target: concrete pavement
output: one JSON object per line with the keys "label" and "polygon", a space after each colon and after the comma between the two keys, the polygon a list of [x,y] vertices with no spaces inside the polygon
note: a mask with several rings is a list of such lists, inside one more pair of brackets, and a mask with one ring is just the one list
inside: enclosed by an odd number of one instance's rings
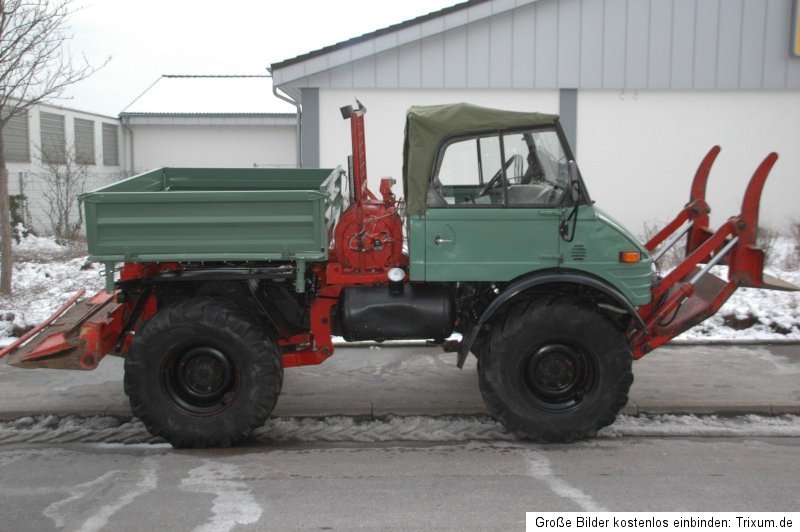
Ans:
{"label": "concrete pavement", "polygon": [[[333,357],[320,366],[286,369],[282,394],[273,415],[287,417],[357,416],[475,414],[486,414],[478,386],[475,361],[471,356],[463,371],[455,367],[455,354],[442,352],[436,347],[338,347]],[[767,346],[672,346],[659,349],[634,364],[635,379],[628,404],[622,412],[628,414],[765,415],[800,414],[800,345]],[[54,370],[24,370],[8,366],[0,360],[0,421],[34,415],[82,416],[107,415],[129,419],[131,412],[122,386],[123,360],[108,356],[93,372]]]}

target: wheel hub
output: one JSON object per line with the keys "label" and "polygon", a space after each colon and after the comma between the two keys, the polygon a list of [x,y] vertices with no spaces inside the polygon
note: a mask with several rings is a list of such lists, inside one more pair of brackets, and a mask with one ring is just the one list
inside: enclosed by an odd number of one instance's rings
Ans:
{"label": "wheel hub", "polygon": [[552,344],[540,348],[529,357],[524,372],[524,380],[529,390],[537,400],[561,407],[569,407],[579,402],[591,385],[591,370],[585,358],[581,352],[569,346],[561,344]]}
{"label": "wheel hub", "polygon": [[165,376],[165,382],[167,390],[172,400],[185,409],[197,413],[206,413],[209,409],[213,410],[224,406],[231,401],[228,400],[234,389],[234,368],[228,357],[219,349],[209,346],[198,346],[186,350],[176,356],[172,357],[172,364]]}
{"label": "wheel hub", "polygon": [[183,358],[181,375],[187,388],[200,395],[214,394],[226,385],[230,378],[231,372],[230,364],[225,356],[216,349],[204,348],[197,348],[188,352]]}

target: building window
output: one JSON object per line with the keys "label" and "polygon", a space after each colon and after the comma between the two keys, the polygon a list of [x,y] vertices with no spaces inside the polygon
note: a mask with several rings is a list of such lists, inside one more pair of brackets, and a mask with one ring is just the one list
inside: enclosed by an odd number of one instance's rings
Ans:
{"label": "building window", "polygon": [[63,115],[41,112],[40,115],[41,139],[42,162],[53,164],[66,164],[65,124],[65,118]]}
{"label": "building window", "polygon": [[118,127],[113,124],[102,123],[103,149],[103,164],[107,166],[119,166],[118,132]]}
{"label": "building window", "polygon": [[95,145],[94,122],[90,120],[75,118],[74,123],[75,153],[75,163],[82,165],[95,165]]}
{"label": "building window", "polygon": [[[28,113],[25,111],[13,117],[6,123],[3,129],[4,154],[6,162],[30,162],[30,149],[29,132]],[[3,118],[7,117],[7,109],[3,109]]]}

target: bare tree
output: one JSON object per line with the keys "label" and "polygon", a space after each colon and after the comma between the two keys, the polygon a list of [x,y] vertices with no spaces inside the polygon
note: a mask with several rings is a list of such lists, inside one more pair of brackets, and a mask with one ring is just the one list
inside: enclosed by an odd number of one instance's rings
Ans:
{"label": "bare tree", "polygon": [[34,105],[60,97],[67,87],[86,78],[96,71],[85,59],[76,65],[63,44],[71,38],[67,24],[70,16],[73,12],[72,0],[0,0],[0,239],[0,293],[7,294],[11,292],[12,258],[8,173],[4,152],[3,129],[12,118],[25,113]]}
{"label": "bare tree", "polygon": [[72,149],[68,149],[58,157],[54,157],[45,149],[39,148],[41,167],[44,171],[42,178],[44,186],[43,195],[49,205],[47,215],[50,222],[50,229],[58,244],[66,244],[76,239],[80,232],[83,222],[83,214],[78,205],[78,196],[84,191],[88,173],[88,167],[77,153]]}

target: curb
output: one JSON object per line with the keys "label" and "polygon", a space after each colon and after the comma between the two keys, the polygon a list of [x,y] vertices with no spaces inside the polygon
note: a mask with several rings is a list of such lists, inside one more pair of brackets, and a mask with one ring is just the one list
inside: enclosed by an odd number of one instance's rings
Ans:
{"label": "curb", "polygon": [[[665,415],[707,417],[713,416],[723,418],[750,416],[777,417],[788,415],[800,416],[800,405],[785,404],[749,405],[691,405],[681,406],[637,405],[631,401],[620,411],[620,415],[626,415],[634,417],[660,416]],[[408,413],[386,411],[372,414],[364,413],[329,412],[297,413],[269,416],[271,420],[344,418],[358,421],[369,420],[379,420],[395,417],[424,416],[435,417],[469,418],[477,416],[489,416],[483,408],[472,411],[462,409],[444,410],[428,413],[418,412]],[[80,412],[54,409],[37,411],[23,410],[0,412],[0,422],[8,422],[28,417],[48,416],[52,415],[62,419],[71,415],[79,418],[102,417],[111,417],[125,423],[135,419],[128,407],[108,407],[103,409],[82,409]]]}
{"label": "curb", "polygon": [[[700,346],[741,346],[800,345],[800,339],[736,339],[710,338],[708,339],[679,339],[673,340],[659,348],[677,346],[693,347]],[[347,342],[343,340],[334,340],[333,345],[337,347],[359,348],[386,347],[440,347],[442,344],[430,342],[426,340],[389,340],[381,342],[369,341]],[[445,341],[460,341],[460,339],[453,338]]]}
{"label": "curb", "polygon": [[739,346],[782,345],[800,345],[800,339],[768,339],[763,340],[753,339],[743,339],[739,340],[735,339],[710,339],[704,340],[686,339],[684,340],[673,340],[661,347],[678,346],[684,346],[688,347],[699,346]]}

